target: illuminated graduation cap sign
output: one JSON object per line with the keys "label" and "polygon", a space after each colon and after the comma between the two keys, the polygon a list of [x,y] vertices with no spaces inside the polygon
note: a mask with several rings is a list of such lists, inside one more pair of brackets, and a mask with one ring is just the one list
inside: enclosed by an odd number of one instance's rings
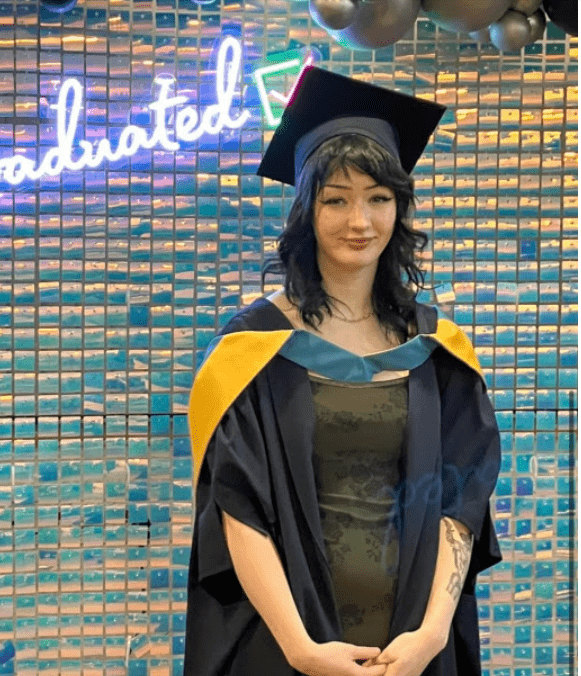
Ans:
{"label": "illuminated graduation cap sign", "polygon": [[[0,179],[16,186],[27,180],[35,181],[44,176],[57,176],[64,170],[94,169],[106,161],[112,162],[132,156],[141,149],[150,149],[157,147],[170,151],[179,150],[180,142],[192,142],[207,134],[217,135],[223,128],[236,129],[242,127],[250,116],[249,110],[242,110],[238,117],[232,119],[230,110],[239,76],[242,53],[241,45],[235,38],[228,36],[222,41],[217,55],[216,76],[216,103],[208,106],[200,116],[195,107],[185,105],[189,99],[183,95],[172,96],[173,78],[157,78],[158,98],[147,107],[154,113],[155,125],[152,132],[133,123],[122,129],[115,149],[108,138],[101,139],[96,145],[84,139],[73,145],[77,133],[83,101],[83,87],[77,79],[65,79],[60,89],[57,103],[52,106],[56,111],[57,145],[48,150],[37,166],[31,158],[18,154],[8,158],[0,159]],[[268,72],[293,68],[299,71],[300,62],[292,59],[267,67]],[[259,92],[269,123],[272,116],[261,74]],[[167,112],[176,107],[173,119],[173,141],[167,125]],[[283,103],[286,97],[279,95]]]}

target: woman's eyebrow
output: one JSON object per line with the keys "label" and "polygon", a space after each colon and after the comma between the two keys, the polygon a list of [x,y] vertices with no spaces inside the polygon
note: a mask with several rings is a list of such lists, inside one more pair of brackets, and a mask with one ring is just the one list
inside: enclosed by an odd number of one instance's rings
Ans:
{"label": "woman's eyebrow", "polygon": [[[342,189],[347,189],[351,190],[352,189],[350,186],[335,184],[326,184],[326,185],[322,187],[330,187]],[[378,184],[373,185],[363,189],[368,190],[373,189],[377,187],[385,187],[387,186],[382,186]]]}

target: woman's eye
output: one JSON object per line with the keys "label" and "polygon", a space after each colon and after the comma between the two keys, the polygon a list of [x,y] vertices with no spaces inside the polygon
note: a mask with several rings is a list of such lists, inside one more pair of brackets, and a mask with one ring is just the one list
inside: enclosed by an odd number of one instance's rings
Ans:
{"label": "woman's eye", "polygon": [[[345,198],[338,197],[336,198],[330,198],[326,200],[322,200],[323,205],[336,205],[345,202]],[[384,195],[377,195],[370,197],[371,201],[375,201],[377,203],[385,203],[390,201],[394,198]]]}

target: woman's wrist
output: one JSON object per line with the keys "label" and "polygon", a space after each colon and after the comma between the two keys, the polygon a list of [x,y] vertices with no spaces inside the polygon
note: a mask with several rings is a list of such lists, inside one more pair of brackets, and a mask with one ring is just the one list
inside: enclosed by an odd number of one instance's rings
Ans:
{"label": "woman's wrist", "polygon": [[436,626],[424,623],[419,627],[418,631],[423,637],[435,656],[445,648],[448,640],[449,632],[444,630],[441,626]]}
{"label": "woman's wrist", "polygon": [[316,642],[311,639],[305,631],[303,636],[296,637],[292,637],[289,641],[285,642],[284,641],[279,644],[284,654],[287,661],[292,668],[300,671],[304,671],[311,660],[317,646]]}

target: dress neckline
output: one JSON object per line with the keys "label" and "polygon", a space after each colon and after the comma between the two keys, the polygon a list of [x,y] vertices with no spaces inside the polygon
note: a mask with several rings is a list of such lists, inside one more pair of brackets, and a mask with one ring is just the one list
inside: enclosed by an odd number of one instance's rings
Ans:
{"label": "dress neckline", "polygon": [[308,375],[310,381],[319,384],[332,387],[345,387],[353,389],[368,388],[380,388],[400,385],[404,385],[409,379],[409,375],[405,375],[400,377],[387,379],[358,382],[343,380],[338,380],[321,376],[319,374],[309,372]]}
{"label": "dress neckline", "polygon": [[409,344],[419,338],[419,333],[412,339],[393,347],[383,350],[360,355],[347,349],[312,332],[304,329],[298,329],[292,324],[288,318],[280,308],[266,297],[263,299],[274,307],[279,314],[283,317],[295,334],[305,334],[310,344],[312,344],[311,338],[323,344],[322,347],[327,350],[340,351],[355,358],[362,359],[379,357],[390,353],[400,349],[405,345]]}

